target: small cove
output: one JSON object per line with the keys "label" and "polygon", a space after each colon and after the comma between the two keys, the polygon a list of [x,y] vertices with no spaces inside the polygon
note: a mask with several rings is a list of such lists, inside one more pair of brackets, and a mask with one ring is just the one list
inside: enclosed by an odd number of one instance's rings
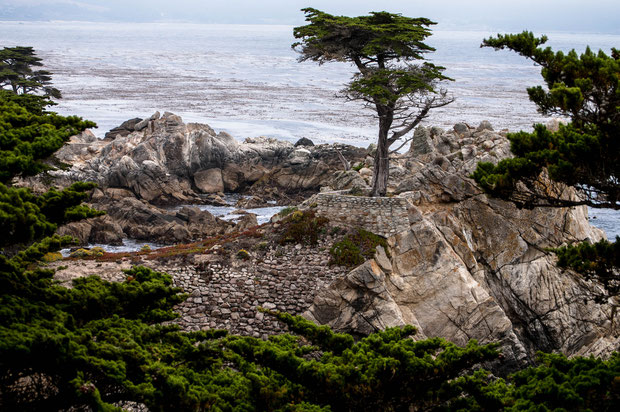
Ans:
{"label": "small cove", "polygon": [[[192,204],[176,206],[169,209],[175,211],[185,207],[198,207],[200,210],[207,211],[219,218],[230,221],[240,218],[244,214],[238,213],[232,213],[242,210],[248,213],[256,214],[257,221],[259,225],[266,223],[276,214],[287,206],[275,206],[277,205],[255,208],[247,208],[241,209],[235,206],[236,202],[245,197],[242,195],[231,193],[225,195],[224,199],[227,204],[226,206],[218,206],[206,204]],[[92,244],[85,245],[86,248],[100,247],[110,253],[125,253],[138,251],[147,245],[152,249],[156,249],[171,246],[148,241],[124,238],[122,245]],[[68,257],[71,252],[71,248],[65,248],[60,251],[63,256]]]}

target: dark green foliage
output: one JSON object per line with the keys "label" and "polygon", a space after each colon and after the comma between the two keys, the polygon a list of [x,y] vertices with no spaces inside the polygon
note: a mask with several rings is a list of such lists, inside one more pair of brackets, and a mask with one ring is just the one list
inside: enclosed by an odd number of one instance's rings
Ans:
{"label": "dark green foliage", "polygon": [[542,66],[541,74],[546,85],[546,89],[541,86],[527,88],[530,98],[543,114],[569,117],[578,129],[590,123],[601,128],[617,125],[620,120],[620,91],[618,82],[620,71],[620,55],[618,49],[612,49],[610,57],[600,49],[597,54],[588,47],[584,53],[579,55],[573,50],[566,54],[560,51],[555,53],[550,47],[540,48],[547,40],[546,36],[536,38],[530,31],[519,34],[498,35],[494,38],[488,38],[483,41],[483,46],[512,50]]}
{"label": "dark green foliage", "polygon": [[471,365],[497,355],[493,346],[478,346],[473,342],[463,349],[439,339],[415,342],[408,337],[414,333],[414,328],[392,329],[368,337],[357,343],[349,335],[333,333],[327,326],[317,326],[301,318],[278,312],[275,316],[317,346],[307,346],[298,338],[287,335],[274,336],[268,341],[247,337],[228,336],[222,331],[183,333],[173,326],[159,326],[152,323],[173,318],[172,306],[183,299],[168,275],[137,267],[127,272],[127,281],[113,284],[94,277],[78,279],[70,289],[55,285],[48,270],[22,271],[19,264],[5,261],[1,276],[3,288],[0,297],[0,407],[7,410],[54,410],[88,406],[104,410],[114,402],[129,401],[144,403],[151,410],[235,410],[354,410],[396,410],[408,405],[432,405],[467,399],[467,392],[452,385],[450,378],[459,375]]}
{"label": "dark green foliage", "polygon": [[[558,266],[565,268],[570,268],[583,275],[588,279],[593,279],[602,284],[610,295],[618,295],[620,292],[620,276],[618,269],[620,266],[620,238],[616,237],[616,239],[613,243],[603,240],[593,244],[583,243],[564,247],[552,250],[557,254],[558,260]],[[606,300],[604,295],[598,299]]]}
{"label": "dark green foliage", "polygon": [[53,235],[53,236],[45,238],[16,253],[11,259],[11,261],[23,269],[27,269],[29,265],[30,265],[41,260],[45,254],[59,250],[63,247],[74,243],[74,239],[69,236],[63,236]]}
{"label": "dark green foliage", "polygon": [[[610,57],[602,51],[595,53],[588,48],[580,56],[573,50],[566,54],[539,47],[547,41],[547,37],[536,38],[530,31],[515,35],[502,35],[484,40],[483,45],[497,49],[507,48],[531,59],[542,67],[541,73],[547,89],[540,86],[528,88],[529,97],[543,114],[553,114],[571,118],[571,123],[560,126],[558,132],[552,132],[542,125],[536,125],[533,133],[523,132],[508,134],[514,158],[502,160],[498,164],[480,163],[472,176],[485,191],[495,196],[515,202],[519,207],[531,208],[541,206],[557,207],[583,205],[600,208],[620,209],[620,52],[613,48]],[[614,296],[619,293],[618,278],[619,269],[617,255],[618,245],[605,242],[593,246],[587,245],[558,249],[559,265],[577,270],[588,278],[602,282],[607,294]],[[568,187],[577,188],[577,195],[571,192]]]}
{"label": "dark green foliage", "polygon": [[305,8],[301,10],[306,14],[306,19],[310,24],[294,28],[294,38],[302,40],[292,45],[295,47],[301,46],[302,60],[312,60],[321,64],[334,60],[350,61],[360,58],[364,64],[375,61],[375,56],[380,55],[384,61],[396,59],[423,59],[423,54],[435,50],[422,42],[430,33],[429,26],[437,24],[428,19],[422,18],[411,18],[385,12],[373,12],[369,15],[356,17],[336,16],[311,8]]}
{"label": "dark green foliage", "polygon": [[570,359],[558,354],[547,354],[539,353],[539,366],[527,368],[512,375],[509,381],[508,390],[504,400],[507,411],[588,411],[594,412],[615,411],[620,403],[620,355],[616,352],[607,362],[593,357],[588,358],[578,357]]}
{"label": "dark green foliage", "polygon": [[384,196],[387,189],[389,147],[407,134],[428,115],[429,110],[446,105],[453,101],[444,91],[437,91],[438,82],[449,79],[442,74],[444,68],[427,63],[420,65],[413,64],[418,60],[423,60],[425,54],[435,50],[423,42],[431,33],[429,26],[437,24],[426,18],[412,18],[386,12],[373,12],[366,16],[350,17],[333,15],[311,8],[305,8],[307,25],[294,28],[294,37],[300,40],[292,45],[300,54],[300,61],[312,60],[321,64],[331,61],[349,62],[354,64],[358,70],[343,92],[347,99],[360,100],[376,111],[379,119],[379,133],[372,192],[372,196]]}
{"label": "dark green foliage", "polygon": [[[415,342],[410,336],[416,332],[414,327],[391,328],[354,342],[350,336],[335,334],[325,327],[319,327],[301,318],[278,313],[277,317],[316,346],[301,346],[298,341],[279,337],[266,342],[247,338],[229,338],[229,347],[244,358],[278,372],[291,384],[298,384],[302,388],[304,400],[315,405],[328,406],[335,411],[372,411],[423,410],[446,407],[454,403],[462,403],[466,398],[471,405],[478,405],[476,400],[455,378],[461,375],[468,376],[468,367],[497,356],[496,345],[479,346],[474,340],[463,349],[439,338]],[[305,356],[313,349],[318,351],[318,359],[314,356]]]}
{"label": "dark green foliage", "polygon": [[60,98],[61,94],[59,90],[51,86],[51,72],[44,70],[33,70],[33,66],[38,67],[43,66],[40,58],[36,57],[35,50],[31,47],[26,47],[19,46],[15,47],[6,47],[0,50],[0,88],[8,87],[16,94],[31,94],[34,92],[40,92],[47,96],[55,98]]}
{"label": "dark green foliage", "polygon": [[29,189],[8,187],[0,183],[0,232],[4,233],[0,240],[0,249],[10,245],[19,244],[26,244],[42,237],[52,235],[60,224],[68,222],[101,215],[103,212],[96,211],[80,204],[86,197],[88,192],[95,186],[91,183],[77,183],[61,191],[53,189],[39,196],[32,194]]}
{"label": "dark green foliage", "polygon": [[361,264],[365,261],[374,257],[377,246],[381,246],[389,253],[386,240],[380,236],[374,234],[363,229],[359,228],[353,233],[346,235],[341,241],[335,242],[330,251],[332,258],[331,263],[333,264],[351,267],[357,266]]}
{"label": "dark green foliage", "polygon": [[320,346],[322,350],[327,350],[333,353],[340,354],[346,349],[350,348],[354,345],[354,341],[351,335],[338,333],[334,333],[328,326],[318,326],[302,318],[294,316],[284,312],[274,312],[264,311],[276,317],[287,325],[290,331],[306,338],[312,342],[320,342]]}
{"label": "dark green foliage", "polygon": [[316,212],[312,210],[295,211],[288,215],[283,222],[283,232],[280,239],[280,244],[291,243],[299,243],[311,245],[317,244],[320,235],[323,231],[328,222],[327,218],[320,216],[316,216]]}
{"label": "dark green foliage", "polygon": [[[484,40],[483,45],[500,49],[507,48],[531,59],[542,67],[541,74],[548,90],[540,86],[529,88],[528,94],[541,113],[570,117],[571,123],[552,133],[539,124],[533,133],[520,132],[508,135],[515,158],[501,161],[496,167],[490,164],[480,164],[473,177],[487,191],[525,207],[546,206],[565,206],[585,204],[593,207],[620,208],[620,86],[620,53],[614,48],[610,57],[602,51],[595,53],[588,49],[579,56],[574,50],[566,54],[538,47],[546,42],[547,37],[535,38],[530,31],[515,35],[502,35]],[[573,186],[580,190],[579,198],[567,196],[563,185]],[[550,180],[540,173],[547,169]]]}
{"label": "dark green foliage", "polygon": [[11,98],[11,93],[5,91],[0,94],[0,183],[9,183],[13,177],[21,175],[27,176],[36,174],[50,168],[40,161],[46,159],[56,151],[72,136],[90,127],[95,127],[93,123],[74,116],[66,117],[60,116],[54,113],[41,112],[40,102],[35,102],[23,97],[17,99]]}
{"label": "dark green foliage", "polygon": [[[515,202],[518,206],[529,208],[540,206],[565,206],[588,205],[594,207],[620,208],[619,187],[616,179],[620,174],[620,152],[616,135],[607,136],[594,125],[588,125],[578,129],[574,124],[560,125],[559,132],[550,132],[544,125],[536,125],[533,133],[521,132],[508,134],[514,158],[501,160],[496,166],[490,163],[480,163],[472,176],[487,193]],[[576,198],[567,194],[566,185],[579,189],[580,196]],[[543,170],[549,172],[544,175]]]}
{"label": "dark green foliage", "polygon": [[346,237],[344,239],[334,244],[330,249],[331,261],[330,263],[343,266],[354,267],[363,263],[366,259],[363,257],[359,246]]}
{"label": "dark green foliage", "polygon": [[39,196],[32,194],[28,189],[6,186],[14,177],[31,175],[50,168],[42,162],[54,153],[73,135],[93,126],[92,122],[84,121],[77,117],[64,117],[44,110],[48,101],[40,97],[26,94],[18,95],[3,89],[0,93],[0,231],[4,234],[0,239],[0,248],[17,244],[25,244],[52,234],[60,224],[103,214],[80,205],[94,185],[90,183],[77,183],[61,191],[53,189]]}
{"label": "dark green foliage", "polygon": [[[191,409],[208,402],[224,406],[234,395],[229,387],[214,385],[216,379],[233,381],[232,373],[218,369],[223,360],[213,358],[214,349],[209,341],[226,333],[215,331],[180,334],[175,326],[152,326],[148,324],[173,318],[172,305],[183,299],[171,285],[170,277],[144,268],[135,268],[130,271],[125,283],[108,283],[94,277],[79,279],[71,289],[53,285],[50,271],[12,272],[19,279],[21,288],[9,292],[4,289],[0,299],[0,385],[2,392],[0,407],[6,410],[56,410],[89,405],[96,408],[110,407],[110,402],[129,399],[147,404],[151,410],[169,410],[173,407]],[[4,281],[9,273],[3,270],[1,276]]]}
{"label": "dark green foliage", "polygon": [[0,101],[5,102],[11,102],[15,103],[19,106],[25,108],[30,113],[37,115],[43,115],[46,111],[47,107],[57,104],[43,96],[39,96],[30,94],[16,94],[12,91],[0,89]]}

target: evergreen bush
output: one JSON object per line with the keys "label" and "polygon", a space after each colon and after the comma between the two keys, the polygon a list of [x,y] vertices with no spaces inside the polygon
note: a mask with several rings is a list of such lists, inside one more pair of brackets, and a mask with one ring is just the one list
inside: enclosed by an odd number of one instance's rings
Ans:
{"label": "evergreen bush", "polygon": [[280,244],[293,243],[298,243],[312,245],[316,245],[318,240],[329,220],[322,216],[316,216],[316,212],[312,210],[301,211],[297,210],[290,214],[283,222],[284,229],[280,239]]}
{"label": "evergreen bush", "polygon": [[346,235],[341,241],[335,242],[330,251],[331,259],[330,263],[343,266],[352,267],[360,265],[365,261],[374,257],[377,246],[382,246],[389,255],[389,251],[387,241],[382,237],[360,228],[358,228],[354,233]]}

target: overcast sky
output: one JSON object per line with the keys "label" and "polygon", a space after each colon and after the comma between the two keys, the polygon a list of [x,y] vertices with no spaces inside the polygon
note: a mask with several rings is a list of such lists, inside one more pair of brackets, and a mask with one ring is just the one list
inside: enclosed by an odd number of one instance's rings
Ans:
{"label": "overcast sky", "polygon": [[299,10],[304,7],[313,7],[333,14],[358,15],[384,10],[413,17],[428,17],[440,23],[440,28],[520,31],[525,29],[540,31],[591,32],[620,34],[620,0],[515,0],[511,1],[493,0],[386,0],[379,1],[363,0],[190,0],[0,0],[0,20],[68,20],[138,22],[161,21],[180,21],[208,23],[276,24],[297,25],[303,23],[303,15]]}

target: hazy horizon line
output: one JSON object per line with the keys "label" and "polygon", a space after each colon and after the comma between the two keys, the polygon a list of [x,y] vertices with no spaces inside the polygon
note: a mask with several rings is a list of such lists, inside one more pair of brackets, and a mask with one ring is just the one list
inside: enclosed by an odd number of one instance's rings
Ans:
{"label": "hazy horizon line", "polygon": [[[232,22],[200,22],[189,20],[172,20],[168,19],[164,20],[140,21],[120,20],[66,20],[52,19],[36,20],[0,19],[0,23],[77,23],[100,24],[171,24],[235,26],[266,26],[295,27],[301,24],[261,22],[246,23]],[[462,25],[447,23],[438,23],[431,29],[434,31],[462,31],[473,32],[477,31],[484,32],[513,33],[521,32],[525,30],[536,33],[581,34],[608,35],[616,36],[620,35],[620,29],[614,32],[590,30],[562,30],[554,29],[542,31],[525,28],[520,30],[502,29],[498,28],[486,27],[474,24],[459,28]]]}

